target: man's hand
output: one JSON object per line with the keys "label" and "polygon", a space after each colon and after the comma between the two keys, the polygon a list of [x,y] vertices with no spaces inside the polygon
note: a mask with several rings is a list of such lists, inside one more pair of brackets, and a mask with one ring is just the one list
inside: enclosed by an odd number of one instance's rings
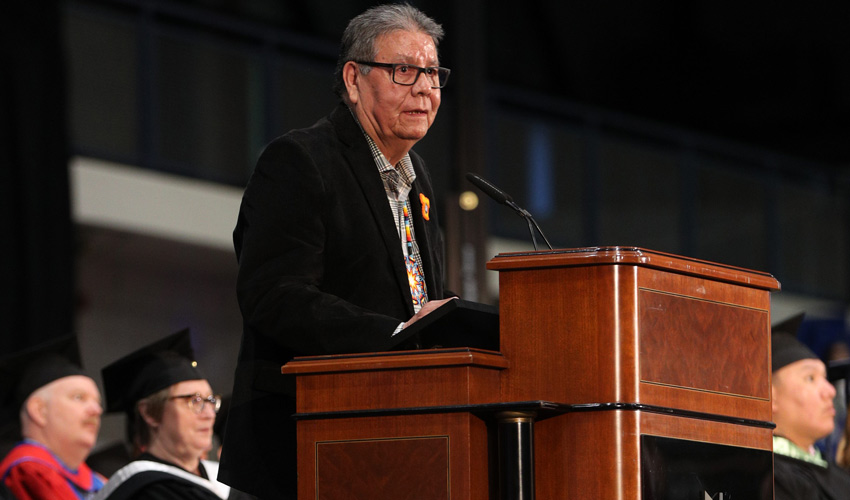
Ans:
{"label": "man's hand", "polygon": [[431,312],[438,308],[449,301],[457,299],[459,297],[452,297],[450,298],[432,301],[427,302],[418,312],[405,323],[404,328],[408,327]]}

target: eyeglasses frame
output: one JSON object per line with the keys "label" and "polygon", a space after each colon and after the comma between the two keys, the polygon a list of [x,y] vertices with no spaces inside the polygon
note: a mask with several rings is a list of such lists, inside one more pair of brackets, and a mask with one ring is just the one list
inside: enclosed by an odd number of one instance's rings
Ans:
{"label": "eyeglasses frame", "polygon": [[[193,393],[195,394],[190,394],[170,396],[168,400],[181,399],[186,399],[187,405],[194,413],[198,414],[202,413],[207,403],[212,404],[213,412],[217,414],[220,409],[222,399],[220,395],[211,395],[205,398],[199,393]],[[196,410],[196,406],[193,402],[197,397],[201,402],[200,409]]]}
{"label": "eyeglasses frame", "polygon": [[[441,89],[445,87],[451,72],[449,68],[437,66],[421,67],[412,64],[404,63],[385,63],[370,61],[353,60],[354,63],[374,67],[392,68],[392,81],[398,85],[409,86],[415,85],[419,77],[427,71],[430,70],[446,70],[445,82],[441,85],[435,86],[431,85],[431,89]],[[404,66],[418,70],[417,71],[417,75],[411,83],[401,83],[396,80],[396,68],[399,66]]]}

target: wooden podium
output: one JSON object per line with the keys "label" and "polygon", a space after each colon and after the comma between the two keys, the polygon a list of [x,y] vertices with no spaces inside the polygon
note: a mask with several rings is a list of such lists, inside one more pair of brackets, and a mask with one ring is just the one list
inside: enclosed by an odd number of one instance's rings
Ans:
{"label": "wooden podium", "polygon": [[773,498],[770,381],[770,292],[779,289],[779,283],[768,274],[638,248],[606,247],[496,255],[486,267],[499,272],[500,352],[463,348],[296,358],[281,369],[297,377],[299,499],[545,499]]}

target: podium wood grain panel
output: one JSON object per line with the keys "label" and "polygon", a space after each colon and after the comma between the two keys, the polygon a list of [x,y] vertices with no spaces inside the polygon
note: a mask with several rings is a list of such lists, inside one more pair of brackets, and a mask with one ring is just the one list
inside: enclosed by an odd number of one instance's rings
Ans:
{"label": "podium wood grain panel", "polygon": [[769,341],[765,326],[768,322],[768,311],[649,290],[639,290],[639,339],[640,381],[737,396],[766,399],[770,398],[770,387],[762,375],[769,372],[769,350],[765,349]]}
{"label": "podium wood grain panel", "polygon": [[597,402],[633,401],[637,399],[636,330],[636,268],[616,265],[592,265],[560,268],[537,268],[500,272],[500,321],[502,354],[511,362],[511,367],[502,373],[502,400],[507,401],[542,400],[570,404]]}
{"label": "podium wood grain panel", "polygon": [[447,500],[450,496],[449,436],[430,436],[417,438],[388,438],[316,442],[316,470],[317,498],[321,500],[370,499],[378,497],[400,499]]}
{"label": "podium wood grain panel", "polygon": [[403,352],[365,354],[360,356],[332,356],[297,358],[283,367],[283,374],[297,374],[297,409],[301,413],[419,407],[439,405],[464,405],[496,402],[499,395],[500,371],[508,366],[507,360],[498,353],[469,350],[427,350],[407,353]]}
{"label": "podium wood grain panel", "polygon": [[336,500],[461,499],[489,500],[490,491],[488,437],[486,423],[478,417],[463,412],[455,413],[304,420],[298,422],[298,447],[299,499]]}

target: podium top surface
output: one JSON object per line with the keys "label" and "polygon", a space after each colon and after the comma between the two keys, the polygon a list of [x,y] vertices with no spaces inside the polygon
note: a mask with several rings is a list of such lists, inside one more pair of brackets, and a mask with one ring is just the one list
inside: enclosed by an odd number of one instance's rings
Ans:
{"label": "podium top surface", "polygon": [[467,347],[417,350],[309,356],[297,357],[285,364],[281,369],[281,373],[299,375],[344,372],[387,370],[396,370],[410,368],[465,366],[476,366],[495,369],[504,369],[508,367],[508,363],[500,353]]}
{"label": "podium top surface", "polygon": [[608,246],[610,247],[594,247],[503,253],[497,255],[487,263],[487,269],[500,271],[558,267],[602,265],[633,265],[700,277],[713,280],[734,283],[744,286],[775,291],[780,289],[780,284],[771,274],[723,264],[636,247]]}

